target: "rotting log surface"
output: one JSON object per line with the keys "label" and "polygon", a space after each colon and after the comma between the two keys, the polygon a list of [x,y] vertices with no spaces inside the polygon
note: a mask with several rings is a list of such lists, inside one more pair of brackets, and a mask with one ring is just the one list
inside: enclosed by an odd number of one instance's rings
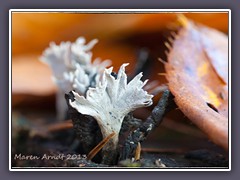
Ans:
{"label": "rotting log surface", "polygon": [[175,105],[173,102],[173,97],[170,91],[169,90],[165,90],[162,96],[157,105],[153,110],[152,113],[140,127],[134,131],[130,133],[125,142],[122,150],[120,154],[120,160],[122,160],[133,157],[135,156],[133,155],[137,147],[138,143],[140,143],[145,140],[150,132],[161,123],[164,116],[168,111],[172,109]]}

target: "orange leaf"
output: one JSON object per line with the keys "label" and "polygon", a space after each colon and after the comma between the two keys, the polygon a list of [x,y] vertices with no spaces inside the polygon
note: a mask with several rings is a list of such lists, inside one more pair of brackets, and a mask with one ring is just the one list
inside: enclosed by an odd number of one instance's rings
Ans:
{"label": "orange leaf", "polygon": [[165,68],[167,73],[166,77],[169,82],[169,87],[175,98],[176,103],[184,114],[203,131],[206,133],[213,142],[221,146],[227,150],[228,148],[228,37],[224,34],[213,29],[195,23],[186,19],[181,19],[184,21],[183,25],[175,39],[168,55],[168,63],[165,64]]}

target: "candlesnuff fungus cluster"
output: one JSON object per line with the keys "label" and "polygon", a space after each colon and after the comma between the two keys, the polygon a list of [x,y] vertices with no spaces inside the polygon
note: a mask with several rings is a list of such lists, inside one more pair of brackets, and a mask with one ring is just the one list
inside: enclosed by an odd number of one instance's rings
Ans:
{"label": "candlesnuff fungus cluster", "polygon": [[[125,68],[129,63],[122,64],[117,74],[113,72],[113,67],[106,69],[107,66],[110,65],[110,61],[104,61],[102,62],[98,59],[91,63],[92,54],[89,50],[94,46],[96,40],[91,41],[89,44],[85,45],[85,38],[79,38],[75,43],[63,42],[58,46],[53,43],[50,46],[44,53],[41,60],[45,62],[52,68],[53,74],[53,79],[58,86],[60,91],[59,96],[60,102],[57,104],[60,105],[59,112],[63,119],[66,112],[66,108],[61,106],[68,104],[68,116],[72,119],[75,131],[80,141],[84,153],[88,153],[99,146],[101,140],[109,139],[102,148],[101,159],[101,163],[108,164],[113,164],[122,159],[131,158],[136,150],[138,144],[143,141],[152,129],[160,123],[164,114],[167,112],[169,103],[172,98],[170,91],[166,91],[156,107],[154,108],[152,113],[143,124],[141,120],[133,117],[132,113],[135,109],[152,105],[152,101],[153,95],[148,94],[143,88],[146,84],[148,80],[142,81],[142,72],[133,77],[128,78],[125,72]],[[126,132],[130,133],[128,137],[119,145],[119,138]],[[136,130],[131,132],[132,128]],[[65,96],[66,102],[63,101]],[[90,156],[94,156],[95,152]],[[124,147],[121,150],[120,146]]]}
{"label": "candlesnuff fungus cluster", "polygon": [[110,153],[114,153],[116,152],[119,139],[119,134],[124,118],[128,113],[133,111],[138,108],[143,107],[150,106],[152,103],[152,97],[154,96],[148,94],[143,88],[147,81],[141,81],[142,73],[141,73],[136,76],[127,84],[127,76],[125,72],[125,67],[129,64],[123,64],[120,68],[116,78],[111,75],[113,68],[105,69],[102,80],[98,82],[95,88],[89,88],[87,92],[85,97],[73,91],[72,92],[74,96],[74,101],[69,100],[69,104],[74,108],[81,114],[89,115],[95,118],[101,130],[103,138],[107,137],[114,132],[115,136],[103,147],[103,151],[106,151]]}
{"label": "candlesnuff fungus cluster", "polygon": [[[80,37],[74,43],[68,42],[62,42],[59,46],[54,43],[50,43],[50,47],[45,50],[41,59],[51,67],[53,74],[53,81],[55,82],[59,89],[57,100],[58,119],[63,119],[66,114],[67,106],[63,95],[72,91],[74,101],[68,100],[67,104],[73,108],[72,112],[76,114],[76,109],[79,113],[76,117],[72,117],[75,129],[83,144],[84,152],[88,153],[101,139],[107,137],[114,131],[115,135],[106,146],[104,146],[103,151],[107,152],[116,153],[119,137],[120,130],[123,125],[122,131],[127,130],[131,124],[139,124],[139,121],[128,114],[137,108],[151,105],[153,96],[148,94],[143,88],[147,81],[141,82],[142,73],[140,73],[127,84],[127,76],[125,72],[125,67],[129,64],[123,64],[117,74],[113,75],[112,68],[104,69],[112,63],[109,60],[101,61],[97,59],[91,63],[92,56],[91,49],[97,42],[97,40],[93,40],[86,44],[84,38]],[[123,124],[124,117],[126,117],[126,119]],[[100,131],[102,136],[98,136]]]}
{"label": "candlesnuff fungus cluster", "polygon": [[111,64],[110,60],[101,61],[100,59],[97,59],[92,62],[92,54],[90,50],[97,42],[96,38],[85,45],[85,40],[83,37],[79,37],[74,43],[68,42],[61,42],[60,46],[54,43],[50,43],[50,47],[45,50],[42,55],[41,60],[46,63],[51,67],[53,75],[53,81],[55,82],[59,89],[58,95],[57,99],[58,119],[63,120],[66,112],[67,107],[65,101],[64,94],[74,89],[78,94],[84,95],[89,87],[94,87],[101,77],[104,69]]}

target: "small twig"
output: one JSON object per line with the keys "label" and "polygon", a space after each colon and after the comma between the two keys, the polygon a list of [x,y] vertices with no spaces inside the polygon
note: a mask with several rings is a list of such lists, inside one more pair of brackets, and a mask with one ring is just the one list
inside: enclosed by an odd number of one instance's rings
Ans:
{"label": "small twig", "polygon": [[54,124],[48,125],[47,128],[47,132],[54,132],[64,130],[73,128],[73,125],[71,120],[67,120],[67,121]]}
{"label": "small twig", "polygon": [[91,150],[87,156],[87,159],[90,160],[105,146],[109,141],[112,137],[116,135],[116,133],[112,132],[114,133],[112,133],[107,137],[101,141],[98,145]]}
{"label": "small twig", "polygon": [[135,159],[134,157],[135,161],[136,161],[140,160],[141,152],[141,145],[138,141],[138,143],[135,154]]}
{"label": "small twig", "polygon": [[166,76],[168,74],[166,73],[158,73],[158,75],[162,76]]}
{"label": "small twig", "polygon": [[165,90],[162,96],[157,105],[153,110],[152,113],[140,127],[131,133],[130,134],[126,140],[123,148],[120,154],[120,160],[125,160],[123,159],[131,158],[136,150],[138,143],[144,141],[150,132],[156,127],[160,124],[165,114],[172,109],[175,108],[175,104],[173,101],[173,96],[169,90]]}
{"label": "small twig", "polygon": [[44,137],[44,138],[49,136],[49,133],[65,130],[73,128],[73,124],[72,124],[71,120],[68,120],[64,122],[60,122],[48,125],[40,126],[31,128],[30,132],[30,136],[32,137],[37,136]]}

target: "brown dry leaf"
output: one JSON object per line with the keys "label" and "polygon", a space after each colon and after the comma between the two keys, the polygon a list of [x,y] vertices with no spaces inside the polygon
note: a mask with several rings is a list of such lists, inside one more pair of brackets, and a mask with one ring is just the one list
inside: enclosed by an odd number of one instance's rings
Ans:
{"label": "brown dry leaf", "polygon": [[[130,31],[134,33],[148,33],[156,31],[162,31],[168,27],[172,27],[176,23],[173,23],[178,15],[178,13],[154,13],[152,14],[148,14],[141,17],[129,30]],[[203,24],[210,27],[217,29],[221,31],[226,32],[228,31],[227,27],[228,21],[228,13],[184,13],[185,16],[195,21]]]}
{"label": "brown dry leaf", "polygon": [[228,37],[224,34],[216,30],[195,23],[182,17],[182,20],[183,27],[181,28],[176,36],[168,55],[168,61],[165,65],[167,79],[169,82],[169,87],[175,98],[176,103],[184,114],[204,132],[206,133],[213,142],[228,150]]}
{"label": "brown dry leaf", "polygon": [[[101,42],[106,41],[111,42],[133,36],[137,33],[144,34],[154,32],[160,32],[168,27],[169,23],[175,20],[177,13],[136,13],[122,14],[116,13],[117,14],[108,13],[98,14],[85,13],[87,14],[77,13],[35,13],[37,12],[32,13],[14,12],[12,15],[12,52],[15,56],[17,54],[36,53],[40,53],[49,45],[49,41],[53,41],[58,43],[62,41],[74,41],[77,37],[82,36],[86,37],[88,40],[98,38]],[[196,21],[226,32],[227,23],[228,17],[228,13],[185,13],[186,16],[191,18]]]}

